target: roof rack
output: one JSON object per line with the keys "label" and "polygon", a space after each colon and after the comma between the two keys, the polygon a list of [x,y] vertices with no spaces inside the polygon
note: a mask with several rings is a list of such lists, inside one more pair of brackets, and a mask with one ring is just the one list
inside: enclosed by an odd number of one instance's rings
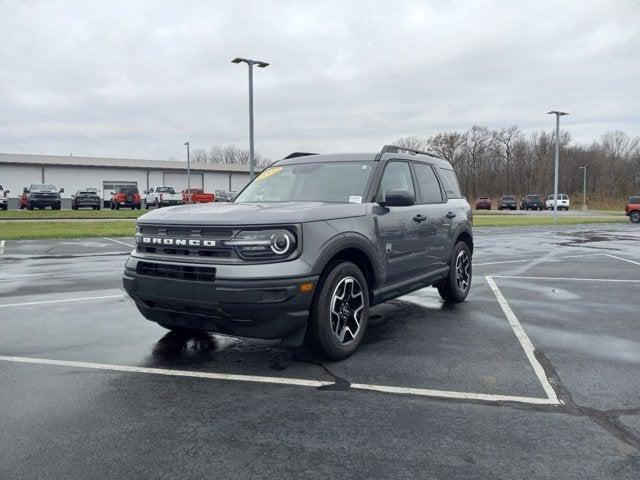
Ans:
{"label": "roof rack", "polygon": [[414,149],[403,147],[396,146],[392,145],[385,145],[379,153],[408,153],[414,155],[418,154],[422,155],[433,156],[433,155],[426,152]]}
{"label": "roof rack", "polygon": [[289,159],[306,156],[317,155],[318,155],[318,153],[300,152],[294,152],[290,154],[287,156],[283,158],[285,159]]}

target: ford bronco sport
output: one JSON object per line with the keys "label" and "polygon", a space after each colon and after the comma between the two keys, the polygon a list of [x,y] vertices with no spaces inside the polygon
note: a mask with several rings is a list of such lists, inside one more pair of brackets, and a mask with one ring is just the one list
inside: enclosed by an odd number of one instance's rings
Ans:
{"label": "ford bronco sport", "polygon": [[349,356],[359,344],[367,326],[370,307],[433,284],[446,302],[462,302],[469,293],[472,277],[472,214],[468,202],[461,194],[453,167],[446,161],[418,151],[385,146],[380,153],[324,155],[296,153],[274,163],[246,186],[233,202],[187,205],[151,211],[137,220],[136,247],[126,262],[122,285],[145,317],[173,331],[202,330],[263,339],[282,339],[284,344],[299,345],[304,340],[322,356],[335,360]]}

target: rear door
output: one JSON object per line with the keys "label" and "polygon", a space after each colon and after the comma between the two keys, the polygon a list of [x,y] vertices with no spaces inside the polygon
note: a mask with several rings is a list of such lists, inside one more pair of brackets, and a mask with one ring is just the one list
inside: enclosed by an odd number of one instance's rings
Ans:
{"label": "rear door", "polygon": [[[425,247],[427,235],[425,225],[421,218],[426,217],[426,209],[424,205],[415,204],[411,206],[396,206],[384,207],[376,204],[373,208],[378,227],[378,247],[384,257],[385,275],[385,284],[392,284],[413,278],[425,273],[426,266]],[[416,199],[417,194],[410,165],[407,161],[392,160],[386,163],[384,171],[380,181],[375,201],[384,201],[384,194],[391,189],[404,189],[410,191]]]}
{"label": "rear door", "polygon": [[420,162],[413,162],[413,169],[419,193],[417,201],[427,218],[423,223],[424,229],[423,235],[426,269],[430,273],[447,266],[447,251],[452,220],[448,218],[449,210],[447,203],[446,196],[432,165]]}

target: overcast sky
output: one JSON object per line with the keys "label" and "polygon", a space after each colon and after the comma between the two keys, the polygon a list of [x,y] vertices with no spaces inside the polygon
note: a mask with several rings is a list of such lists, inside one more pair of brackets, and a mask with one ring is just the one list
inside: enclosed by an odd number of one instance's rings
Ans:
{"label": "overcast sky", "polygon": [[562,123],[577,142],[589,142],[608,130],[618,129],[640,136],[640,1],[406,1],[240,2],[205,1],[41,2],[0,0],[0,152],[86,155],[165,159],[185,157],[183,142],[190,140],[193,148],[206,148],[215,143],[248,146],[248,94],[246,66],[229,63],[236,55],[268,61],[272,66],[254,71],[256,149],[272,159],[297,150],[325,152],[373,151],[403,135],[428,136],[442,130],[465,129],[475,124],[497,127],[516,124],[526,132],[551,126],[553,119],[544,113],[551,108],[571,111]]}

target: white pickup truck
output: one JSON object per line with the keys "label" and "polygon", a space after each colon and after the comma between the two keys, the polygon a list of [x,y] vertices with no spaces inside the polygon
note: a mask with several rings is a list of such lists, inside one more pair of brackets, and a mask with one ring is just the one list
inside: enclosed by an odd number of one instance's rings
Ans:
{"label": "white pickup truck", "polygon": [[143,191],[145,202],[144,200],[146,210],[151,206],[158,208],[165,206],[169,206],[182,204],[182,196],[180,193],[176,193],[174,187],[168,186],[155,186]]}
{"label": "white pickup truck", "polygon": [[[558,194],[557,210],[564,210],[568,211],[570,206],[569,196],[565,194]],[[546,210],[554,210],[554,196],[555,195],[551,194],[546,201]]]}

